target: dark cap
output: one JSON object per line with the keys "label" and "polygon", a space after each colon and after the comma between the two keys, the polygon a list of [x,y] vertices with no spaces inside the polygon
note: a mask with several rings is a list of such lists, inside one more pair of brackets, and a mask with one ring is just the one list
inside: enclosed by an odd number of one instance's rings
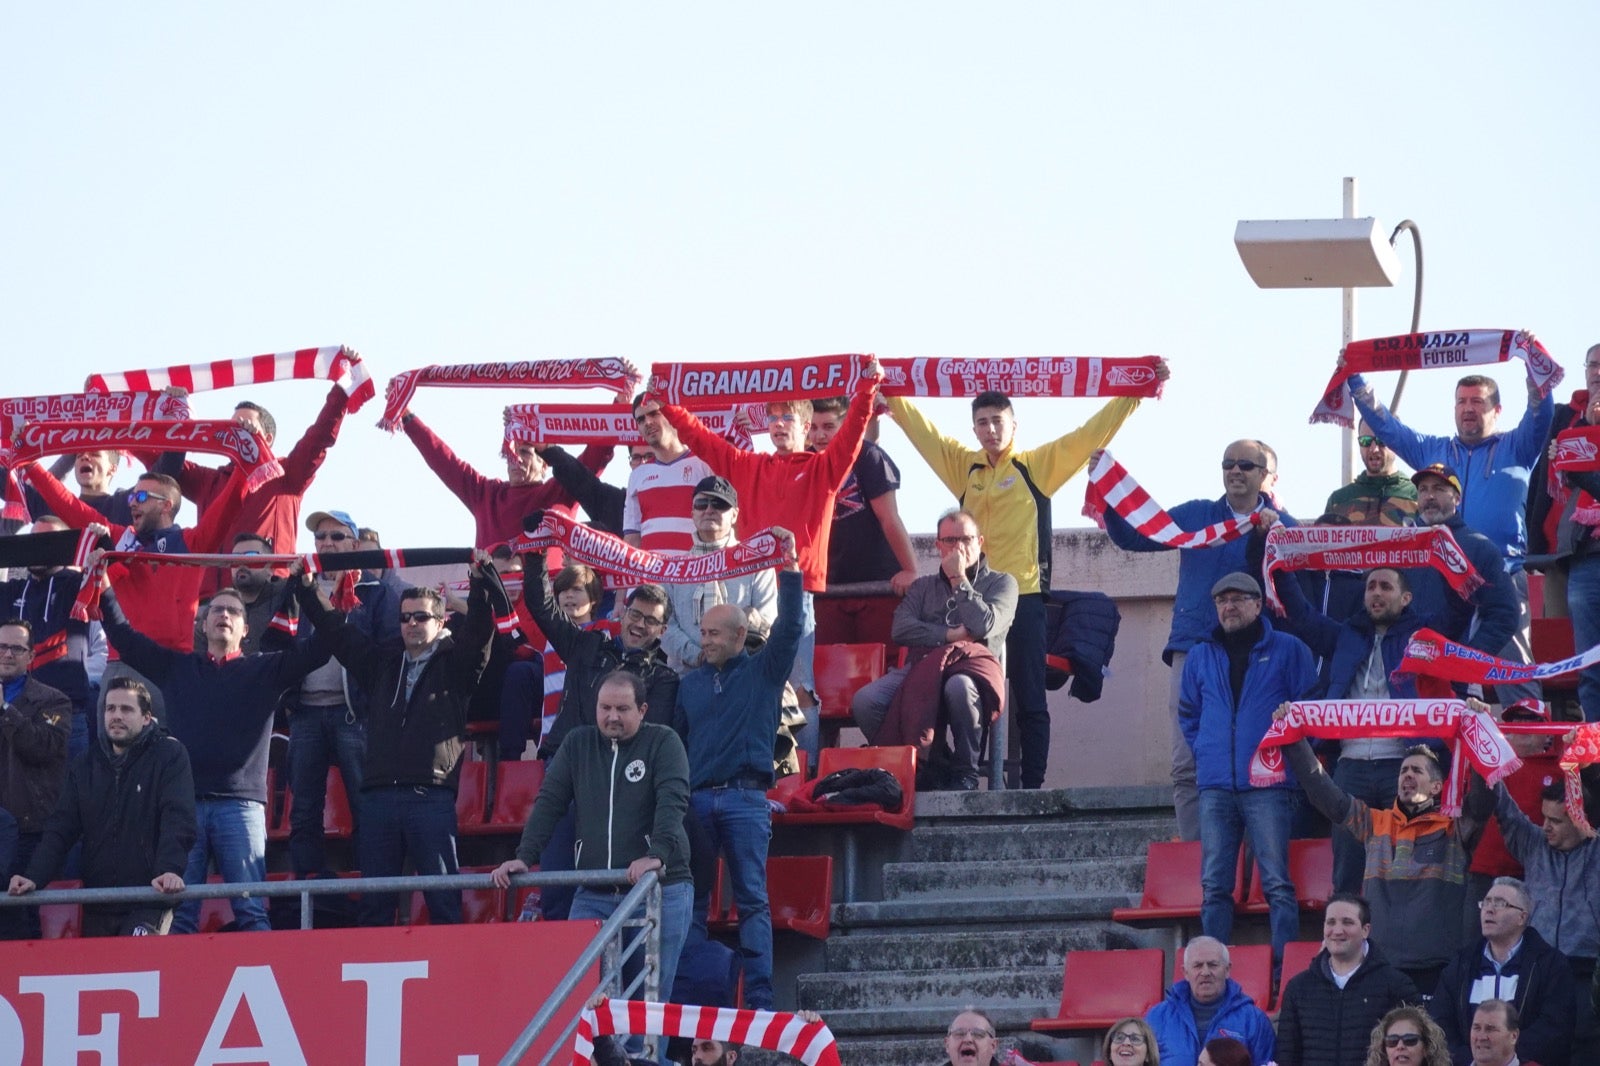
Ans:
{"label": "dark cap", "polygon": [[1260,584],[1250,575],[1240,572],[1235,572],[1226,575],[1217,581],[1211,589],[1211,596],[1215,598],[1226,592],[1238,592],[1261,599],[1262,593]]}
{"label": "dark cap", "polygon": [[1431,477],[1439,478],[1452,486],[1459,495],[1463,490],[1457,473],[1448,465],[1441,463],[1436,463],[1415,472],[1411,478],[1412,483],[1420,486],[1424,478]]}
{"label": "dark cap", "polygon": [[723,501],[734,507],[739,505],[737,492],[728,480],[719,476],[710,476],[703,479],[695,485],[694,496],[704,495]]}

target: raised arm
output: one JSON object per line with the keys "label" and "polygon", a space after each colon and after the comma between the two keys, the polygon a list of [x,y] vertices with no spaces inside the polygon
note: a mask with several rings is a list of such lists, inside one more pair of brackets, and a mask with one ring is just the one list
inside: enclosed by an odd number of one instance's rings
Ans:
{"label": "raised arm", "polygon": [[402,418],[402,428],[422,456],[425,462],[449,491],[470,509],[475,510],[487,493],[488,479],[462,460],[413,413],[407,412]]}
{"label": "raised arm", "polygon": [[316,418],[286,457],[281,460],[284,471],[281,484],[273,486],[277,490],[301,496],[311,483],[331,448],[336,443],[346,410],[348,397],[341,385],[333,384]]}

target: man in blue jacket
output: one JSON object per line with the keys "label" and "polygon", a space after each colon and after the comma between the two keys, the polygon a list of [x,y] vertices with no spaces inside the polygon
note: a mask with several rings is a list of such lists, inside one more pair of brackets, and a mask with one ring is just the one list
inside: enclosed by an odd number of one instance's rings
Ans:
{"label": "man in blue jacket", "polygon": [[1157,1037],[1162,1066],[1196,1066],[1202,1048],[1213,1038],[1227,1036],[1240,1040],[1250,1049],[1252,1063],[1265,1063],[1274,1060],[1276,1040],[1271,1020],[1229,976],[1231,965],[1226,945],[1209,936],[1198,936],[1185,945],[1183,956],[1184,979],[1169,987],[1163,1001],[1147,1011],[1146,1020]]}
{"label": "man in blue jacket", "polygon": [[[1210,633],[1217,622],[1209,591],[1218,579],[1230,573],[1248,571],[1246,537],[1207,548],[1181,549],[1178,581],[1170,633],[1162,658],[1172,668],[1169,696],[1171,723],[1173,793],[1179,836],[1188,841],[1200,840],[1200,812],[1193,754],[1178,724],[1178,703],[1185,658],[1192,647]],[[1225,496],[1216,500],[1190,500],[1168,511],[1180,528],[1192,531],[1232,518],[1242,518],[1273,507],[1267,492],[1276,473],[1276,454],[1260,441],[1245,439],[1227,445],[1222,461]],[[1106,529],[1113,543],[1124,550],[1152,552],[1172,549],[1142,536],[1125,520],[1108,510],[1105,516]],[[1278,519],[1290,527],[1298,524],[1292,517],[1279,512]]]}
{"label": "man in blue jacket", "polygon": [[[743,609],[726,603],[708,609],[701,620],[702,665],[681,678],[674,725],[685,740],[689,760],[692,810],[727,863],[739,918],[738,931],[745,983],[745,1007],[772,1009],[772,931],[766,880],[770,811],[765,793],[773,784],[773,750],[780,718],[782,696],[802,634],[802,582],[792,533],[774,526],[772,532],[784,546],[785,564],[779,575],[778,615],[765,646],[751,654],[744,650],[747,631]],[[710,885],[696,885],[693,943],[705,938]]]}
{"label": "man in blue jacket", "polygon": [[1184,666],[1179,711],[1181,729],[1194,752],[1200,796],[1203,900],[1201,918],[1203,933],[1226,943],[1231,935],[1240,843],[1247,838],[1258,863],[1269,906],[1274,958],[1281,959],[1284,945],[1298,937],[1298,904],[1287,866],[1295,782],[1291,776],[1277,786],[1251,787],[1250,764],[1279,704],[1304,698],[1318,678],[1310,651],[1300,639],[1274,629],[1261,613],[1261,587],[1249,574],[1224,575],[1211,589],[1219,626],[1191,649]]}

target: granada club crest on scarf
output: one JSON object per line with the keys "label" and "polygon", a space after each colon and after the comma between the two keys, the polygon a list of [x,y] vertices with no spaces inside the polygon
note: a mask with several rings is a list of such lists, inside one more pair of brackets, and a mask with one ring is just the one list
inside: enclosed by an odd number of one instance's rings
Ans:
{"label": "granada club crest on scarf", "polygon": [[672,1036],[739,1044],[784,1053],[809,1066],[842,1066],[832,1032],[823,1021],[807,1022],[793,1013],[639,1001],[605,1000],[582,1013],[576,1031],[571,1066],[590,1066],[596,1036],[628,1034]]}
{"label": "granada club crest on scarf", "polygon": [[343,345],[333,345],[258,355],[239,359],[94,375],[88,380],[87,390],[91,392],[136,392],[159,391],[176,385],[192,393],[278,381],[323,379],[338,384],[347,394],[347,413],[354,413],[375,395],[375,387],[358,354]]}
{"label": "granada club crest on scarf", "polygon": [[245,475],[247,487],[252,490],[281,475],[283,470],[263,438],[249,428],[229,420],[206,420],[198,421],[141,421],[107,424],[95,422],[40,422],[26,424],[12,441],[0,449],[0,464],[13,467],[51,455],[69,454],[89,450],[113,449],[134,452],[194,451],[225,456],[236,462]]}
{"label": "granada club crest on scarf", "polygon": [[1564,373],[1530,332],[1519,330],[1463,330],[1400,335],[1352,342],[1344,349],[1344,365],[1337,367],[1309,420],[1313,423],[1331,422],[1349,428],[1354,426],[1353,402],[1347,382],[1351,375],[1361,373],[1494,365],[1515,357],[1525,361],[1528,377],[1544,394],[1560,383]]}
{"label": "granada club crest on scarf", "polygon": [[[1558,474],[1568,472],[1600,472],[1600,427],[1584,426],[1565,430],[1556,437],[1556,451],[1549,468],[1551,494],[1563,511],[1572,490]],[[1600,502],[1586,492],[1579,491],[1572,516],[1577,525],[1600,526]]]}
{"label": "granada club crest on scarf", "polygon": [[1391,568],[1404,569],[1427,567],[1437,570],[1456,593],[1466,599],[1485,582],[1462,552],[1450,529],[1444,526],[1422,527],[1325,526],[1287,528],[1277,525],[1267,534],[1264,559],[1265,589],[1268,600],[1278,613],[1284,612],[1272,579],[1277,571]]}
{"label": "granada club crest on scarf", "polygon": [[624,360],[615,358],[589,358],[585,359],[555,359],[512,362],[433,365],[404,372],[390,379],[386,388],[384,412],[379,427],[391,432],[399,427],[400,421],[419,387],[480,388],[547,388],[551,389],[606,388],[621,397],[631,396],[638,376]]}

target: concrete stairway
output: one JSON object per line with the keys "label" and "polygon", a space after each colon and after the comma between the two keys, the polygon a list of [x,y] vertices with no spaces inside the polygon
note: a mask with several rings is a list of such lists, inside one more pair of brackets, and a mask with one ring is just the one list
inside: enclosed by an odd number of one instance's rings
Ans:
{"label": "concrete stairway", "polygon": [[945,1027],[961,1005],[979,1005],[993,1017],[1000,1031],[1031,1057],[1093,1059],[1086,1041],[1055,1041],[1027,1031],[1032,1018],[1053,1014],[1059,1002],[1064,954],[1074,949],[1169,946],[1170,932],[1143,932],[1109,922],[1111,908],[1136,902],[1141,888],[1146,844],[1174,835],[1169,789],[1131,788],[918,795],[918,824],[901,847],[898,860],[886,862],[871,883],[881,886],[881,899],[837,904],[821,967],[797,976],[797,1005],[821,1012],[839,1038],[843,1061],[876,1066],[915,1066],[938,1061]]}

